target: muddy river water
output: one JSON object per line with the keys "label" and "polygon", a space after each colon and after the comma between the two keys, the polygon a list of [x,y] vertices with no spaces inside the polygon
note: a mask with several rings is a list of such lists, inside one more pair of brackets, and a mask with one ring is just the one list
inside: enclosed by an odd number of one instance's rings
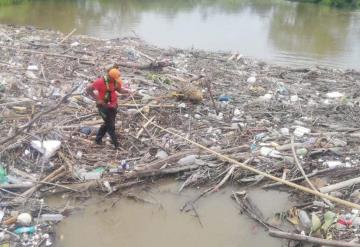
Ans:
{"label": "muddy river water", "polygon": [[[198,246],[217,247],[222,246],[226,247],[257,246],[277,247],[281,245],[281,241],[269,237],[260,226],[246,216],[239,214],[239,209],[230,197],[232,190],[238,191],[234,187],[226,189],[201,200],[195,205],[200,219],[196,218],[192,212],[183,213],[179,210],[183,204],[198,195],[201,190],[187,190],[178,195],[179,184],[165,183],[146,191],[135,190],[130,192],[144,199],[149,203],[139,202],[124,198],[120,199],[114,198],[104,200],[104,196],[96,196],[84,203],[84,209],[61,222],[58,228],[58,237],[57,246],[63,247],[94,246],[113,247],[117,246],[130,247],[160,247],[164,246],[183,247],[193,247]],[[289,207],[288,194],[272,191],[266,192],[264,191],[256,190],[249,193],[250,197],[263,213],[266,218]],[[56,205],[66,204],[68,200],[56,198]]]}
{"label": "muddy river water", "polygon": [[24,0],[17,4],[0,6],[0,23],[24,25],[33,25],[38,27],[56,29],[67,33],[77,27],[78,33],[91,35],[103,38],[113,38],[138,35],[148,42],[163,47],[197,48],[211,50],[237,51],[245,55],[273,62],[289,65],[329,65],[337,67],[354,68],[360,68],[360,11],[332,9],[328,7],[282,0],[135,0]]}

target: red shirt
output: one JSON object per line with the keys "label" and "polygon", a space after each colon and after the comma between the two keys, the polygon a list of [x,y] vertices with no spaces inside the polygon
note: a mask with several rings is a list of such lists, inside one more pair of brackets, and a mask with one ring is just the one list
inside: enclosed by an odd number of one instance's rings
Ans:
{"label": "red shirt", "polygon": [[[107,89],[105,81],[103,77],[100,77],[92,83],[92,87],[93,89],[98,91],[97,100],[104,100]],[[109,83],[110,95],[110,99],[106,106],[110,108],[117,108],[118,105],[117,100],[117,96],[115,86],[115,81],[112,79],[110,79]],[[121,83],[118,82],[117,89],[121,89]]]}

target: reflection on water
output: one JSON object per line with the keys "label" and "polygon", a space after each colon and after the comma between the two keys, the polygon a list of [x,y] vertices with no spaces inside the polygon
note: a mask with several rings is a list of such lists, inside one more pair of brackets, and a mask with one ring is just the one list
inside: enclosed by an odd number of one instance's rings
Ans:
{"label": "reflection on water", "polygon": [[[70,247],[85,246],[91,247],[96,246],[111,247],[115,246],[134,247],[160,247],[164,246],[181,247],[187,246],[192,247],[199,246],[216,247],[223,246],[228,247],[251,246],[259,246],[276,247],[281,246],[281,240],[270,238],[263,228],[245,215],[240,215],[236,204],[230,199],[231,189],[226,189],[218,193],[200,200],[196,205],[201,222],[195,217],[193,212],[181,213],[179,209],[184,203],[197,196],[199,191],[186,190],[180,196],[177,192],[179,184],[168,184],[146,192],[134,192],[132,193],[156,204],[136,202],[125,199],[104,200],[102,197],[96,198],[89,202],[84,212],[76,214],[60,223],[58,230],[59,241],[58,246]],[[290,207],[287,194],[274,191],[269,192],[261,191],[256,191],[249,195],[263,212],[265,217],[269,217]],[[111,201],[116,202],[114,207]]]}
{"label": "reflection on water", "polygon": [[359,66],[360,60],[360,12],[333,9],[323,6],[308,4],[301,4],[280,0],[139,0],[28,0],[20,4],[0,7],[0,23],[8,23],[24,25],[34,25],[39,27],[57,29],[67,33],[76,27],[79,33],[87,34],[104,38],[113,38],[137,34],[149,42],[162,47],[201,48],[199,49],[237,51],[246,55],[288,64],[326,64],[354,68]]}

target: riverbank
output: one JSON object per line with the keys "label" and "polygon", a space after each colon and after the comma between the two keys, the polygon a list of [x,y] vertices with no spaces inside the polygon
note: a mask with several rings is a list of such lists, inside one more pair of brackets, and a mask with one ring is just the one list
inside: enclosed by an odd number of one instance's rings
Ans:
{"label": "riverbank", "polygon": [[[201,198],[216,193],[229,183],[245,186],[262,186],[278,188],[268,175],[305,185],[302,170],[309,176],[316,189],[337,198],[355,203],[348,207],[343,206],[344,201],[331,202],[290,187],[280,186],[293,195],[292,199],[299,205],[285,212],[270,222],[263,218],[243,193],[234,193],[233,198],[247,214],[269,229],[277,228],[298,233],[302,231],[323,238],[329,235],[334,239],[348,241],[356,238],[359,226],[337,223],[350,214],[352,222],[358,217],[358,207],[357,180],[345,186],[332,189],[327,186],[354,178],[359,170],[359,91],[356,87],[360,82],[360,71],[332,69],[326,67],[294,68],[274,65],[235,54],[176,49],[160,49],[135,38],[104,40],[27,27],[0,26],[0,48],[2,55],[0,59],[1,161],[6,174],[2,175],[1,193],[3,199],[0,203],[4,215],[1,226],[10,242],[31,242],[35,246],[50,241],[53,223],[71,214],[71,207],[56,211],[45,204],[44,199],[50,195],[65,195],[79,198],[86,197],[89,191],[98,191],[109,197],[127,196],[124,190],[137,186],[149,185],[161,177],[168,176],[183,181],[180,191],[192,186],[201,186],[203,192],[183,205],[182,212],[195,210],[193,206]],[[103,146],[94,146],[94,138],[101,121],[92,101],[82,93],[87,83],[105,72],[106,68],[115,64],[120,66],[125,85],[138,93],[135,99],[121,97],[117,125],[122,149],[114,151],[108,140]],[[33,234],[12,234],[25,225],[36,226]],[[312,213],[315,222],[319,217],[321,232],[314,234],[315,228],[307,220]],[[31,214],[30,223],[17,220],[17,213]],[[294,135],[294,145],[290,143]]]}
{"label": "riverbank", "polygon": [[358,0],[299,0],[302,2],[307,2],[317,4],[321,4],[328,5],[333,7],[342,8],[350,8],[355,9],[360,7],[360,1]]}

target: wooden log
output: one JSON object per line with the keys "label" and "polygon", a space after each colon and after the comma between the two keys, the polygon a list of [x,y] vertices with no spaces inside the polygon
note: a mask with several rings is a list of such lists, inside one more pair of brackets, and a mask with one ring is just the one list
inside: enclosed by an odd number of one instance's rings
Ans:
{"label": "wooden log", "polygon": [[320,188],[320,192],[323,193],[328,193],[334,191],[339,190],[346,187],[352,186],[352,185],[360,183],[360,177],[355,178],[351,179],[345,181],[334,184],[324,187]]}
{"label": "wooden log", "polygon": [[173,155],[169,156],[166,158],[161,160],[157,160],[153,162],[149,163],[140,164],[135,167],[135,169],[139,171],[144,170],[157,169],[161,168],[164,164],[174,162],[186,156],[194,153],[194,150],[188,150],[186,151],[180,152]]}
{"label": "wooden log", "polygon": [[[41,182],[52,182],[56,179],[60,177],[60,175],[63,176],[67,173],[66,170],[67,169],[63,166],[61,166],[43,179]],[[22,193],[21,196],[21,197],[16,198],[17,200],[22,201],[29,197],[38,189],[42,186],[43,186],[43,183],[37,183],[36,185]]]}
{"label": "wooden log", "polygon": [[165,61],[154,61],[147,64],[139,64],[128,62],[120,62],[115,65],[117,65],[121,67],[131,68],[140,69],[144,69],[157,70],[173,65],[171,62]]}
{"label": "wooden log", "polygon": [[33,187],[33,183],[19,183],[17,184],[2,184],[0,185],[0,189],[24,189]]}
{"label": "wooden log", "polygon": [[331,240],[322,239],[308,236],[304,236],[299,234],[285,232],[272,230],[269,230],[269,235],[273,237],[286,239],[299,241],[308,243],[317,244],[325,246],[349,247],[360,247],[360,244],[341,241]]}
{"label": "wooden log", "polygon": [[157,176],[164,175],[168,175],[186,171],[198,169],[197,168],[200,166],[196,164],[192,164],[194,165],[180,166],[171,168],[159,169],[155,169],[140,171],[125,174],[125,177],[129,179],[130,178],[140,178]]}
{"label": "wooden log", "polygon": [[[307,174],[307,176],[308,178],[313,177],[317,175],[320,175],[327,172],[331,171],[335,171],[335,169],[333,168],[328,168],[321,170],[317,170],[311,173]],[[279,182],[275,182],[277,183],[268,184],[261,187],[264,189],[268,189],[270,188],[285,185]],[[305,179],[303,176],[302,176],[289,180],[291,182],[296,182],[301,181]]]}

